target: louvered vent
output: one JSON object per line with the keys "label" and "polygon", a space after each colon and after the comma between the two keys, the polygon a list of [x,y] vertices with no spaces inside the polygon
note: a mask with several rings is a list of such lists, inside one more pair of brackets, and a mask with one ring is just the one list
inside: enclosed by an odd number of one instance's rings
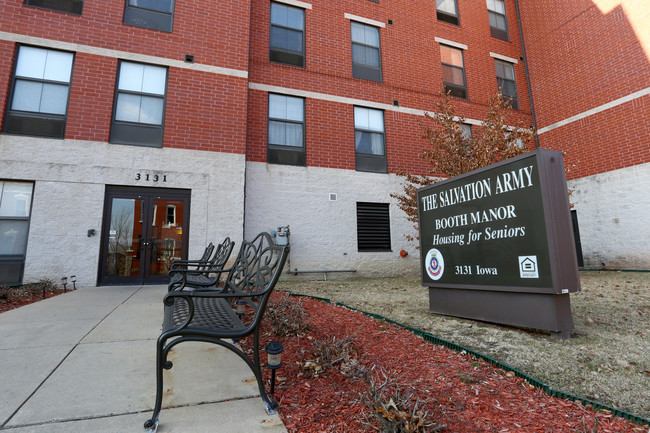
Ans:
{"label": "louvered vent", "polygon": [[369,203],[357,202],[357,229],[358,251],[391,251],[390,232],[389,204]]}

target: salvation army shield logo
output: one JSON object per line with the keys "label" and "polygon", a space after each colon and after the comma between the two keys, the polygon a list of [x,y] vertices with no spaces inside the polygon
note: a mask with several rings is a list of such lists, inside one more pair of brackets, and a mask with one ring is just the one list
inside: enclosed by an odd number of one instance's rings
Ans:
{"label": "salvation army shield logo", "polygon": [[434,248],[427,253],[425,260],[425,268],[428,275],[432,280],[439,280],[442,276],[444,272],[444,260],[442,255],[440,251]]}

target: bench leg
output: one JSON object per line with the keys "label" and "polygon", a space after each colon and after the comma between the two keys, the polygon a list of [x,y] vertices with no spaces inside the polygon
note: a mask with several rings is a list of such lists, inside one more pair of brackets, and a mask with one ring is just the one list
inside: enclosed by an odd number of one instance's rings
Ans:
{"label": "bench leg", "polygon": [[258,384],[260,395],[264,402],[266,411],[270,415],[277,414],[278,403],[271,400],[266,391],[266,389],[261,372],[261,362],[259,352],[259,327],[255,329],[254,334],[253,350],[254,354],[254,362],[251,366],[256,377]]}
{"label": "bench leg", "polygon": [[144,423],[144,427],[147,433],[156,433],[158,426],[158,417],[162,407],[163,389],[163,368],[169,370],[173,365],[171,362],[166,360],[167,351],[165,351],[165,340],[162,335],[158,340],[157,344],[156,367],[156,397],[154,409],[152,417]]}

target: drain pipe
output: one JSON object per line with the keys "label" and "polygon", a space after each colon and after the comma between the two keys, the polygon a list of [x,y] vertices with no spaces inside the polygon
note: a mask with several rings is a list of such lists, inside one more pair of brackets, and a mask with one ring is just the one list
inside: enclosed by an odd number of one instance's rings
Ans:
{"label": "drain pipe", "polygon": [[516,11],[517,15],[518,28],[520,36],[521,45],[522,49],[522,57],[525,69],[525,73],[527,85],[528,94],[530,103],[532,120],[535,131],[534,140],[535,138],[536,149],[540,148],[539,140],[537,132],[537,126],[535,112],[534,108],[532,91],[525,47],[521,21],[520,14],[519,1],[515,0]]}
{"label": "drain pipe", "polygon": [[327,273],[351,273],[358,272],[355,270],[328,270],[325,266],[322,270],[298,271],[297,267],[294,271],[289,270],[288,273],[290,273],[294,275],[302,274],[317,273],[323,273],[323,277],[324,281],[327,281]]}

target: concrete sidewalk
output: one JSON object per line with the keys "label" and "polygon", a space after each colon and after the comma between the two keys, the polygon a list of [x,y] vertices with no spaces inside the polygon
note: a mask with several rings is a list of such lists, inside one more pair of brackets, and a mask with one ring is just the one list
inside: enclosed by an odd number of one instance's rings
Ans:
{"label": "concrete sidewalk", "polygon": [[[164,286],[118,286],[112,287],[84,288],[0,314],[0,429],[17,433],[144,432],[143,424],[151,415],[155,397],[155,344],[161,329]],[[244,362],[228,350],[214,345],[185,343],[169,354],[175,366],[165,373],[165,393],[158,432],[206,432],[261,432],[275,433],[287,432],[279,417],[266,414],[253,374]]]}

